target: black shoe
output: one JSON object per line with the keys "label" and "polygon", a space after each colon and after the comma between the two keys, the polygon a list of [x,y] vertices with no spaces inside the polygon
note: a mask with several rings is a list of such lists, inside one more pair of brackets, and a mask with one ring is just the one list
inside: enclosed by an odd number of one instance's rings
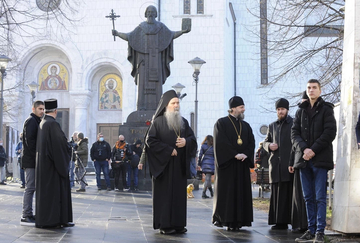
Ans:
{"label": "black shoe", "polygon": [[274,230],[283,230],[288,229],[288,225],[286,224],[276,224],[272,226],[271,229]]}
{"label": "black shoe", "polygon": [[168,229],[160,229],[160,233],[165,235],[174,234],[176,233],[176,230],[171,228],[166,228]]}
{"label": "black shoe", "polygon": [[139,191],[138,187],[136,187],[135,186],[134,191],[138,192],[136,191]]}
{"label": "black shoe", "polygon": [[176,231],[176,233],[181,234],[188,232],[186,231],[188,230],[184,227],[175,229]]}
{"label": "black shoe", "polygon": [[22,216],[21,220],[20,225],[27,226],[35,226],[35,218],[32,217],[34,216],[30,216],[23,218]]}
{"label": "black shoe", "polygon": [[111,191],[112,189],[111,188],[107,188],[107,191]]}
{"label": "black shoe", "polygon": [[101,187],[98,187],[98,191],[101,191],[102,190]]}
{"label": "black shoe", "polygon": [[21,185],[20,188],[23,188],[21,189],[25,188],[25,185]]}
{"label": "black shoe", "polygon": [[8,185],[6,183],[2,181],[1,183],[0,181],[0,185]]}
{"label": "black shoe", "polygon": [[324,239],[325,241],[324,237],[324,233],[317,232],[315,235],[315,238],[313,242],[316,243],[321,243],[325,242]]}
{"label": "black shoe", "polygon": [[209,198],[209,195],[208,197],[204,191],[202,194],[202,198],[205,199]]}
{"label": "black shoe", "polygon": [[79,189],[77,189],[76,192],[85,192],[86,190],[81,188]]}
{"label": "black shoe", "polygon": [[62,227],[73,227],[76,225],[72,222],[68,222],[68,223],[62,225]]}
{"label": "black shoe", "polygon": [[227,231],[238,231],[241,229],[238,227],[227,227]]}
{"label": "black shoe", "polygon": [[213,222],[214,226],[221,227],[223,227],[221,223],[217,221],[215,221]]}
{"label": "black shoe", "polygon": [[209,189],[211,197],[215,196],[214,195],[212,187],[207,188]]}
{"label": "black shoe", "polygon": [[313,241],[315,237],[314,233],[313,235],[308,229],[301,237],[295,239],[295,242],[313,242]]}

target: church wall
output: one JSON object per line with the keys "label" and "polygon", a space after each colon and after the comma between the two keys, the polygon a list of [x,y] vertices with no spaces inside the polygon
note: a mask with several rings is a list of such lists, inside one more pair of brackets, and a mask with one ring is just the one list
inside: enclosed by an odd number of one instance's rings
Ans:
{"label": "church wall", "polygon": [[[36,76],[30,69],[36,69],[48,60],[56,60],[66,63],[71,71],[70,90],[65,92],[37,92],[37,99],[45,99],[51,97],[60,99],[61,106],[70,110],[70,135],[77,126],[73,119],[77,107],[86,105],[87,109],[85,126],[91,143],[96,139],[96,123],[123,123],[131,112],[136,109],[136,97],[137,87],[131,74],[131,65],[127,60],[127,42],[119,38],[114,41],[111,34],[112,22],[106,17],[112,9],[121,17],[116,19],[115,26],[118,31],[127,33],[131,31],[141,22],[145,20],[144,13],[146,7],[152,3],[157,6],[158,1],[125,1],[100,1],[90,0],[82,3],[74,17],[81,20],[78,25],[69,27],[74,33],[67,33],[61,25],[45,38],[29,37],[23,41],[17,40],[22,47],[17,51],[21,54],[22,68],[28,67],[26,72],[20,70],[12,79],[20,80],[26,77],[19,91],[19,99],[25,104],[16,125],[20,129],[24,120],[30,112],[30,95],[26,84],[32,82]],[[192,29],[190,33],[185,34],[174,40],[174,61],[170,64],[171,75],[163,86],[165,92],[178,82],[186,86],[182,92],[188,95],[181,101],[181,110],[184,117],[190,120],[190,115],[195,109],[195,86],[192,76],[193,70],[188,61],[198,56],[207,62],[202,66],[198,86],[199,117],[198,132],[198,141],[201,142],[205,136],[213,133],[213,126],[218,118],[227,115],[228,99],[234,95],[233,40],[233,22],[229,8],[229,1],[205,0],[205,14],[182,15],[182,1],[162,0],[161,5],[160,19],[170,30],[177,31],[181,29],[182,18],[189,16],[192,20]],[[236,27],[236,94],[243,98],[246,106],[245,118],[252,126],[257,143],[265,138],[259,131],[261,125],[267,125],[276,119],[274,101],[289,92],[303,92],[308,76],[291,75],[288,81],[275,86],[260,84],[260,44],[255,32],[259,31],[259,20],[248,11],[258,6],[258,1],[246,0],[232,1],[237,20]],[[118,73],[123,79],[123,106],[121,111],[98,111],[96,103],[98,99],[98,80],[107,72]],[[38,54],[31,60],[32,54],[26,54],[30,51],[36,53],[35,43],[52,46],[54,51],[45,51],[43,57]],[[78,104],[79,91],[89,101],[85,104]],[[295,113],[296,107],[290,109],[291,114]],[[269,82],[273,73],[269,70]],[[290,104],[297,104],[295,98]],[[274,68],[283,63],[275,63]],[[193,4],[192,11],[196,9]],[[6,78],[10,79],[11,74]]]}

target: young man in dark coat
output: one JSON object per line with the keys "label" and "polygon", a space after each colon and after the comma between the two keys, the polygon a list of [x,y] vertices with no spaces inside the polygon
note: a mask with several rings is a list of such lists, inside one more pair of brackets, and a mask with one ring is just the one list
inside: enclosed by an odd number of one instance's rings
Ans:
{"label": "young man in dark coat", "polygon": [[212,222],[216,226],[220,227],[227,226],[227,230],[237,231],[243,226],[250,226],[253,219],[253,215],[252,196],[250,174],[250,168],[254,168],[254,159],[255,139],[251,128],[249,124],[243,120],[244,118],[245,107],[242,97],[234,96],[229,101],[229,115],[218,120],[214,127],[215,174],[215,184],[214,202]]}
{"label": "young man in dark coat", "polygon": [[327,171],[334,168],[332,142],[336,135],[336,122],[333,109],[333,104],[326,102],[320,97],[321,91],[321,87],[318,80],[312,79],[307,82],[307,93],[309,100],[300,104],[295,116],[294,124],[292,128],[291,135],[292,141],[295,148],[295,153],[294,168],[299,168],[301,179],[304,197],[306,205],[308,222],[308,230],[301,237],[296,239],[297,242],[302,242],[312,240],[315,238],[314,242],[324,242],[324,231],[326,224],[326,209]]}
{"label": "young man in dark coat", "polygon": [[44,101],[35,101],[32,107],[32,112],[29,117],[25,121],[23,127],[23,139],[22,162],[22,168],[24,169],[25,179],[25,189],[23,197],[23,210],[20,225],[31,226],[35,226],[35,218],[33,214],[33,210],[32,206],[33,202],[33,196],[35,192],[35,175],[36,153],[36,149],[38,130],[39,125],[44,114]]}
{"label": "young man in dark coat", "polygon": [[51,227],[70,227],[74,226],[73,221],[70,183],[68,170],[71,154],[71,149],[66,137],[59,124],[56,120],[57,112],[57,99],[49,99],[44,101],[45,105],[45,116],[39,126],[37,139],[36,156],[36,227],[44,228]]}
{"label": "young man in dark coat", "polygon": [[270,124],[263,145],[264,149],[270,154],[269,161],[269,181],[271,185],[271,194],[269,212],[268,225],[274,225],[270,228],[275,230],[286,229],[291,222],[292,187],[293,176],[288,169],[290,159],[294,159],[291,155],[292,151],[291,134],[291,128],[293,124],[293,119],[288,115],[289,103],[286,99],[282,98],[276,101],[275,106],[277,112],[278,120]]}
{"label": "young man in dark coat", "polygon": [[153,185],[153,225],[154,229],[160,229],[161,234],[185,233],[187,231],[186,227],[187,180],[190,176],[190,162],[191,156],[197,148],[196,138],[186,119],[181,116],[180,109],[179,98],[174,90],[169,90],[163,94],[146,137],[146,149]]}

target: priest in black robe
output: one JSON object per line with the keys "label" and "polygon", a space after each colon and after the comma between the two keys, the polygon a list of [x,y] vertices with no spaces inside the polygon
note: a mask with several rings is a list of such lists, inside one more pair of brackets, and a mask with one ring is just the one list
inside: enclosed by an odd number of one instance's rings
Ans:
{"label": "priest in black robe", "polygon": [[70,148],[67,142],[67,139],[58,122],[56,122],[57,108],[57,99],[49,99],[44,101],[45,105],[45,116],[39,126],[37,138],[36,155],[36,216],[35,223],[36,227],[44,228],[51,227],[69,227],[74,226],[73,222],[70,183],[68,169],[70,158]]}
{"label": "priest in black robe", "polygon": [[291,129],[293,122],[293,118],[288,115],[289,103],[287,99],[281,98],[275,102],[275,106],[278,119],[274,122],[270,124],[263,145],[265,150],[270,154],[269,163],[269,181],[271,185],[271,193],[269,211],[268,224],[273,225],[270,229],[277,230],[283,230],[288,229],[288,224],[291,224],[291,211],[293,187],[293,174],[289,172],[289,166],[290,162],[293,158],[292,154]]}
{"label": "priest in black robe", "polygon": [[252,192],[251,188],[250,169],[254,167],[254,159],[255,139],[251,128],[249,124],[243,120],[245,108],[244,103],[241,97],[235,96],[229,100],[229,115],[218,120],[214,127],[214,141],[215,163],[215,189],[212,221],[214,225],[220,227],[227,226],[227,230],[237,231],[243,226],[250,226],[253,219]]}
{"label": "priest in black robe", "polygon": [[186,229],[187,193],[186,189],[187,185],[187,179],[190,178],[190,164],[191,156],[197,148],[197,144],[195,136],[186,119],[181,116],[179,111],[180,107],[178,97],[174,90],[169,90],[163,94],[161,98],[146,137],[146,149],[152,181],[153,205],[153,229],[160,229],[160,234],[186,233]]}

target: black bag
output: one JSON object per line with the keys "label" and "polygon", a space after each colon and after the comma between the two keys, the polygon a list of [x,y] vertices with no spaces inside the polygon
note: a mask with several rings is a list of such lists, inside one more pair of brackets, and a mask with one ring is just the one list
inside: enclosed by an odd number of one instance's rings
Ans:
{"label": "black bag", "polygon": [[202,174],[203,172],[198,170],[195,177],[197,180],[202,180]]}
{"label": "black bag", "polygon": [[131,159],[130,164],[132,168],[137,168],[140,160],[139,156],[137,154],[133,154]]}

